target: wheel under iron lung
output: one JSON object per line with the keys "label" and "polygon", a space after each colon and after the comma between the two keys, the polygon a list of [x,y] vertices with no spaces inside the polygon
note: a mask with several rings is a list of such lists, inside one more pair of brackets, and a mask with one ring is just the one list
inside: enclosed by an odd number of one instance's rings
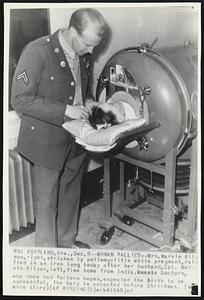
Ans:
{"label": "wheel under iron lung", "polygon": [[[137,104],[143,117],[150,123],[158,120],[162,126],[153,130],[145,136],[149,149],[143,150],[140,145],[136,143],[133,147],[125,147],[123,152],[133,158],[151,162],[154,161],[162,160],[169,151],[174,147],[177,149],[177,154],[181,153],[191,136],[196,127],[197,82],[197,49],[190,42],[185,42],[184,45],[172,48],[168,47],[154,51],[147,47],[142,47],[130,48],[119,51],[110,58],[106,64],[99,78],[96,93],[97,101],[101,101],[101,97],[105,95],[106,100],[111,97],[116,97],[123,94],[125,102],[125,97],[131,97]],[[125,85],[115,84],[111,77],[118,66],[122,66],[134,84],[130,85]]]}

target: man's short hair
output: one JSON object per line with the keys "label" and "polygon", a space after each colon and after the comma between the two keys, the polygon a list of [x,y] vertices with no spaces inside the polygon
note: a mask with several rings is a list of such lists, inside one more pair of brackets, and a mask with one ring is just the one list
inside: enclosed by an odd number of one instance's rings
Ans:
{"label": "man's short hair", "polygon": [[100,37],[102,37],[107,25],[103,17],[96,9],[90,8],[83,8],[78,10],[77,10],[72,14],[69,25],[69,29],[71,27],[75,28],[78,33],[78,34],[82,34],[83,32],[87,27],[89,23],[95,24],[96,28],[95,30],[97,35]]}

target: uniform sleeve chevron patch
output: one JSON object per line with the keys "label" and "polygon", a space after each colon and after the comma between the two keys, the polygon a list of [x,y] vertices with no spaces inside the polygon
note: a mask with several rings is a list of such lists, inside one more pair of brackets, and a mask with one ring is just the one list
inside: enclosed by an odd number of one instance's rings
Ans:
{"label": "uniform sleeve chevron patch", "polygon": [[29,80],[25,69],[23,72],[16,76],[16,80],[21,80],[22,79],[27,86],[29,84]]}

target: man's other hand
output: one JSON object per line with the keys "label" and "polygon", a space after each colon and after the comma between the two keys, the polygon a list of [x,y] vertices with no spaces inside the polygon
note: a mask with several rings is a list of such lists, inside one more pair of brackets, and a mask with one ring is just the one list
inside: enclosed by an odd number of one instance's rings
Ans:
{"label": "man's other hand", "polygon": [[89,114],[89,112],[87,108],[82,105],[67,105],[66,108],[65,112],[65,116],[66,116],[72,119],[82,119],[86,120],[88,118]]}

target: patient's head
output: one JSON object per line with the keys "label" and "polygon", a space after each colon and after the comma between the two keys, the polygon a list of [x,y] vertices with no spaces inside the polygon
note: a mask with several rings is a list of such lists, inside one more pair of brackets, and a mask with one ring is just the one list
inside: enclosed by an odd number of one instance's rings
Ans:
{"label": "patient's head", "polygon": [[110,110],[106,111],[100,107],[100,105],[96,106],[93,106],[90,114],[88,120],[93,128],[97,129],[101,128],[105,128],[109,127],[113,125],[117,125],[119,123],[117,119],[117,116]]}
{"label": "patient's head", "polygon": [[125,113],[122,103],[121,105],[121,101],[117,101],[113,102],[111,98],[106,101],[108,102],[102,102],[97,105],[99,107],[105,112],[112,112],[116,117],[116,119],[118,123],[123,123],[121,122],[125,121]]}

